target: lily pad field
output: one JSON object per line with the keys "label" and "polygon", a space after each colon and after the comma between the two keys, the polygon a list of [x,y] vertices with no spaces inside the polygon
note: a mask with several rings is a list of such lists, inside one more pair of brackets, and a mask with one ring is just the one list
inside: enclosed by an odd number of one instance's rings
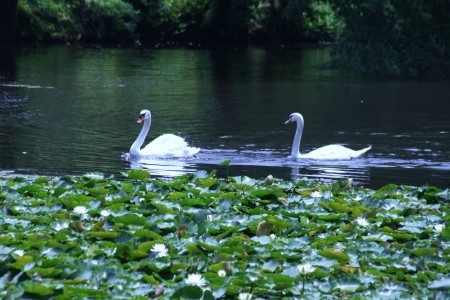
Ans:
{"label": "lily pad field", "polygon": [[0,298],[7,299],[327,299],[442,299],[450,297],[450,190],[428,186],[400,186],[391,184],[376,190],[354,186],[350,180],[330,181],[303,179],[293,182],[272,178],[254,179],[243,176],[219,178],[215,174],[202,171],[169,179],[156,179],[144,170],[130,170],[119,179],[92,172],[83,176],[42,177],[0,176]]}

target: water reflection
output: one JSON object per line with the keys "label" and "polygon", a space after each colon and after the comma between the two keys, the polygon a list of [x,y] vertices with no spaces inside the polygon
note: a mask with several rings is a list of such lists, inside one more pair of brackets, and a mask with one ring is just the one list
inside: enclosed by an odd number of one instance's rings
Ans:
{"label": "water reflection", "polygon": [[149,171],[152,176],[160,177],[171,178],[189,173],[194,173],[197,169],[197,165],[184,160],[155,159],[140,159],[136,160],[130,160],[130,169],[141,169]]}
{"label": "water reflection", "polygon": [[[229,174],[264,178],[269,174],[285,179],[310,178],[351,178],[365,185],[375,187],[388,183],[450,185],[450,121],[448,117],[450,88],[449,82],[431,81],[387,80],[383,78],[366,78],[352,72],[319,68],[327,59],[327,48],[290,50],[234,49],[191,50],[187,49],[85,49],[74,47],[38,47],[30,49],[0,49],[0,169],[45,175],[78,174],[97,172],[116,175],[129,168],[143,168],[158,176],[169,177],[201,169],[216,169],[223,176],[227,170],[219,164],[230,158]],[[164,133],[172,133],[184,137],[190,145],[203,149],[193,160],[154,160],[135,162],[121,160],[120,155],[128,150],[139,131],[135,121],[136,112],[149,108],[155,118],[147,142]],[[365,157],[351,161],[293,161],[288,159],[293,135],[292,129],[282,124],[293,111],[301,112],[306,120],[302,149],[305,153],[324,145],[337,143],[357,149],[373,145]]]}

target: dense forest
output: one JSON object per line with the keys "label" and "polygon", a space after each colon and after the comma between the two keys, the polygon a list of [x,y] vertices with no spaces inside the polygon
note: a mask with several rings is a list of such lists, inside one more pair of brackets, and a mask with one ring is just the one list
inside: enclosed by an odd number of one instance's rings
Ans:
{"label": "dense forest", "polygon": [[448,73],[450,58],[448,49],[450,41],[450,1],[434,0],[228,0],[1,0],[0,5],[0,38],[3,42],[50,42],[134,45],[151,45],[164,46],[177,44],[207,45],[213,43],[220,43],[245,45],[250,43],[274,46],[286,46],[304,43],[330,43],[332,47],[332,63],[337,67],[351,67],[363,71],[405,76],[413,76],[429,72]]}

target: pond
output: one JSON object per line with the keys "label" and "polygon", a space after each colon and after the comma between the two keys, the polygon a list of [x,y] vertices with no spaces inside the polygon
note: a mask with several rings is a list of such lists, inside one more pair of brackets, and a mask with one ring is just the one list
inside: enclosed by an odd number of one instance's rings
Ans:
{"label": "pond", "polygon": [[[349,71],[330,70],[324,66],[328,58],[327,47],[296,49],[223,48],[198,49],[83,48],[72,46],[1,48],[0,53],[0,165],[3,174],[10,173],[48,175],[79,175],[94,171],[120,177],[122,172],[131,168],[148,169],[154,176],[169,177],[199,170],[218,171],[219,175],[244,175],[260,179],[268,175],[284,179],[313,178],[329,179],[352,178],[356,184],[377,188],[389,183],[412,185],[428,184],[443,187],[450,186],[450,83],[444,80],[418,80],[368,77]],[[142,108],[152,111],[152,125],[146,143],[164,133],[174,133],[186,139],[190,145],[202,148],[195,158],[188,159],[151,159],[131,161],[122,158],[138,135],[141,128],[136,122]],[[371,144],[372,149],[361,158],[341,161],[288,160],[295,131],[295,124],[283,124],[292,112],[300,112],[306,121],[300,151],[307,152],[328,144],[340,144],[353,149],[361,149]],[[229,158],[232,162],[227,169],[219,164]]]}

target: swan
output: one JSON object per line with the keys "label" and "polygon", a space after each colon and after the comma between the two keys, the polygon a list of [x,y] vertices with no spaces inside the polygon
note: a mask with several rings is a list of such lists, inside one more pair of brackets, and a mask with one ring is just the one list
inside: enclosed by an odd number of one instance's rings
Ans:
{"label": "swan", "polygon": [[148,145],[141,149],[141,147],[146,137],[151,125],[151,114],[149,110],[142,110],[137,121],[138,124],[144,121],[144,124],[137,138],[130,148],[129,156],[134,157],[189,157],[193,156],[200,151],[200,148],[193,147],[189,147],[186,141],[181,137],[171,134],[164,134],[153,140]]}
{"label": "swan", "polygon": [[297,122],[297,127],[293,143],[290,158],[302,158],[320,160],[336,160],[351,159],[358,158],[371,149],[371,146],[365,148],[360,150],[353,150],[345,147],[341,145],[328,145],[314,150],[306,154],[300,154],[300,143],[304,125],[304,121],[303,116],[299,113],[292,113],[289,118],[285,123],[286,124],[293,122]]}

